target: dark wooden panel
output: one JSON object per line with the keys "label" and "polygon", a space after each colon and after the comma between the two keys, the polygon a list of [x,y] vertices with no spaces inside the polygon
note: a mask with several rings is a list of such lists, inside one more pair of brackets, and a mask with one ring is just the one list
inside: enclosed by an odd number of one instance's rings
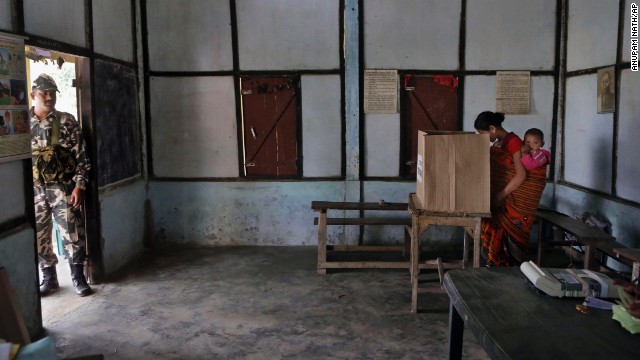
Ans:
{"label": "dark wooden panel", "polygon": [[[138,112],[138,103],[135,73],[132,69],[117,64],[96,60],[94,68],[95,87],[94,105],[95,103],[97,154],[94,169],[97,173],[99,187],[103,186],[141,174],[141,147],[140,126]],[[164,122],[172,119],[163,119]]]}
{"label": "dark wooden panel", "polygon": [[457,78],[450,75],[416,76],[408,74],[403,76],[403,86],[401,92],[401,121],[403,125],[402,173],[406,176],[416,177],[417,137],[418,130],[425,131],[431,130],[446,131],[457,131],[461,129],[458,119],[458,107]]}
{"label": "dark wooden panel", "polygon": [[278,176],[294,176],[298,174],[297,137],[296,80],[292,77],[272,77],[248,76],[242,78],[243,118],[244,124],[245,164],[250,164],[247,168],[247,175]]}

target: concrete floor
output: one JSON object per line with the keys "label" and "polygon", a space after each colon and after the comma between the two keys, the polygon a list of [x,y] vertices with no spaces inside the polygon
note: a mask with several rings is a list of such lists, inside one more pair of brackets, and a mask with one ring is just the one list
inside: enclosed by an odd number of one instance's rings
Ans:
{"label": "concrete floor", "polygon": [[[232,247],[228,248],[199,248],[146,254],[125,276],[93,287],[96,293],[84,298],[76,296],[66,274],[59,273],[62,289],[42,300],[43,320],[47,335],[54,337],[59,358],[98,353],[104,354],[106,359],[441,359],[447,359],[448,299],[445,293],[419,294],[418,314],[410,314],[410,279],[407,270],[377,270],[335,271],[325,275],[316,274],[316,247]],[[463,359],[489,359],[470,333],[465,333]],[[425,286],[438,288],[436,272],[429,272],[420,276]]]}

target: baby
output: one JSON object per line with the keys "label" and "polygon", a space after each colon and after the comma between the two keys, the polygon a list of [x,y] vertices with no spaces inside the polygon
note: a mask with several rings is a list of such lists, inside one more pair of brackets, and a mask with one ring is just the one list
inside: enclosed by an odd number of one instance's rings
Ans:
{"label": "baby", "polygon": [[546,166],[550,161],[550,152],[542,148],[544,145],[544,136],[541,130],[536,128],[532,128],[527,130],[524,136],[524,144],[521,149],[521,162],[528,171]]}

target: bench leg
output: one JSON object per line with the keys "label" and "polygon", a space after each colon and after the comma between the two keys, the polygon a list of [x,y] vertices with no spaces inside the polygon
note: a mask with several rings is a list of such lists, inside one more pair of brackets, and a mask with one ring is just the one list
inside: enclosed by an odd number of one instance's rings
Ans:
{"label": "bench leg", "polygon": [[482,218],[477,218],[473,236],[474,238],[474,250],[473,267],[476,268],[480,267],[480,262],[481,240],[481,224]]}
{"label": "bench leg", "polygon": [[584,269],[590,270],[595,262],[595,249],[594,249],[589,245],[584,244]]}
{"label": "bench leg", "polygon": [[326,267],[327,245],[327,213],[323,210],[320,214],[318,221],[318,251],[317,268],[318,274],[322,275],[326,274]]}

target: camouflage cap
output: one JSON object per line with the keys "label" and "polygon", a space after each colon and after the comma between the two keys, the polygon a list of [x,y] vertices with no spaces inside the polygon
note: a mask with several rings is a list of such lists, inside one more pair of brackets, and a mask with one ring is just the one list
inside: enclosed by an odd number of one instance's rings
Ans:
{"label": "camouflage cap", "polygon": [[50,76],[46,74],[42,73],[44,74],[41,74],[33,81],[32,86],[41,91],[52,90],[59,91],[54,79]]}

